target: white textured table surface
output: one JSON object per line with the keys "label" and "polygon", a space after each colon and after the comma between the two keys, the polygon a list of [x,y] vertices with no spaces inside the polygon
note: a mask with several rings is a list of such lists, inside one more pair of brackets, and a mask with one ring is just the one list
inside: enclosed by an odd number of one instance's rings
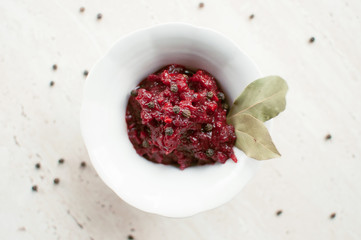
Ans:
{"label": "white textured table surface", "polygon": [[[0,0],[0,202],[0,239],[127,239],[130,233],[136,239],[205,239],[361,239],[361,38],[361,4],[359,0],[334,0],[230,1],[206,1],[202,9],[198,8],[199,1],[192,0],[154,1],[106,0],[102,1],[44,0]],[[91,68],[97,59],[120,37],[136,29],[168,21],[182,21],[213,28],[232,38],[259,66],[264,75],[279,74],[289,82],[288,107],[274,122],[272,134],[276,144],[283,155],[280,159],[264,162],[261,169],[242,192],[229,203],[214,210],[185,219],[169,219],[142,212],[127,205],[104,185],[91,166],[79,130],[79,113],[83,85],[86,80],[82,71]],[[38,185],[38,192],[31,192],[32,185]],[[58,185],[52,184],[55,177],[61,179]],[[101,21],[96,20],[97,13],[103,13]],[[58,165],[59,158],[65,158],[65,164]],[[312,35],[316,40],[311,45],[308,41]],[[82,161],[88,163],[84,169],[79,166]],[[324,140],[329,132],[332,136],[331,140]],[[57,71],[52,70],[53,63],[58,65]],[[275,216],[278,209],[283,211],[280,216]],[[81,6],[85,7],[84,13],[78,12]],[[332,212],[336,213],[334,220],[329,217]],[[48,86],[50,81],[56,82],[53,87]],[[39,161],[41,169],[34,168]],[[256,16],[249,20],[251,14]]]}

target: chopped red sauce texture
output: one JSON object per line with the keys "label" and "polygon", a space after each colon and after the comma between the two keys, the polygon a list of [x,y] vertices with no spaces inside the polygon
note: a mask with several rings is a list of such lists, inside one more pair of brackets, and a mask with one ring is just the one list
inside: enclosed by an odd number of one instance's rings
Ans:
{"label": "chopped red sauce texture", "polygon": [[137,153],[152,162],[177,166],[181,169],[196,165],[213,164],[217,162],[224,163],[230,158],[237,163],[233,150],[233,146],[236,139],[234,127],[226,123],[225,97],[214,77],[204,70],[197,70],[195,73],[181,65],[171,64],[150,75],[145,79],[133,90],[129,99],[126,114],[126,120],[128,128],[128,136]]}

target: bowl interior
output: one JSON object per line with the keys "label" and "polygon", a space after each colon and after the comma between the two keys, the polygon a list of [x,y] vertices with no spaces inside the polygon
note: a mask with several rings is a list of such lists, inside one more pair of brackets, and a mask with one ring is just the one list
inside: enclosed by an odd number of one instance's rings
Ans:
{"label": "bowl interior", "polygon": [[107,185],[125,201],[141,210],[171,217],[186,217],[216,207],[228,201],[240,191],[253,174],[257,166],[257,161],[247,158],[240,150],[234,149],[239,163],[229,160],[224,164],[188,168],[182,171],[174,167],[152,163],[138,156],[128,138],[125,117],[125,111],[130,91],[145,77],[166,65],[174,63],[197,69],[203,69],[215,76],[230,100],[233,101],[242,91],[247,84],[260,77],[260,72],[253,62],[231,41],[222,35],[211,30],[178,23],[161,25],[135,32],[120,39],[102,59],[97,63],[88,76],[84,92],[84,96],[81,114],[81,125],[83,137],[92,162],[99,175]]}

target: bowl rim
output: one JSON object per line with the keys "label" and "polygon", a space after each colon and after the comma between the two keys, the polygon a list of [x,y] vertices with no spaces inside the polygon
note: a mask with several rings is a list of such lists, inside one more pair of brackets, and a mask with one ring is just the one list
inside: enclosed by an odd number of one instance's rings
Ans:
{"label": "bowl rim", "polygon": [[[207,31],[217,35],[220,37],[225,39],[231,44],[238,50],[240,54],[244,55],[251,64],[252,64],[259,75],[262,76],[261,71],[252,58],[249,57],[233,40],[226,36],[222,33],[210,28],[204,27],[182,22],[168,22],[154,25],[147,27],[141,28],[126,34],[114,41],[110,48],[106,51],[104,55],[98,59],[90,70],[87,78],[90,78],[92,75],[94,70],[98,66],[100,62],[104,61],[109,55],[120,41],[144,31],[148,31],[156,28],[168,26],[183,26],[197,29],[203,31]],[[132,204],[126,200],[115,190],[111,187],[106,178],[95,166],[94,161],[95,161],[90,152],[88,148],[87,140],[84,133],[84,121],[86,121],[84,118],[85,106],[87,105],[86,96],[86,92],[89,87],[90,81],[85,81],[83,90],[81,107],[80,112],[80,122],[81,134],[86,147],[87,151],[89,155],[89,159],[100,178],[105,184],[109,188],[119,197],[125,202],[129,205],[137,208],[142,210],[142,211],[162,216],[171,217],[175,217],[173,216],[168,216],[158,211],[152,211],[145,209],[140,208]],[[201,209],[185,216],[174,216],[177,218],[188,217],[195,215],[199,213],[213,209],[218,207],[230,201],[241,191],[243,187],[242,187],[233,195],[228,198],[220,204],[207,208]],[[272,121],[268,121],[266,126],[270,129]],[[255,170],[250,177],[247,182],[252,178],[256,171]],[[260,167],[257,160],[256,168]],[[245,157],[249,159],[251,158]]]}

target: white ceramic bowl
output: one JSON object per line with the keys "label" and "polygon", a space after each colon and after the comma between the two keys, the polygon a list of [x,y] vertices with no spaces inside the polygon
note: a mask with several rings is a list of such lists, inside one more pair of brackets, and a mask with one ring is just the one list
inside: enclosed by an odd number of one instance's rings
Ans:
{"label": "white ceramic bowl", "polygon": [[245,185],[255,172],[259,162],[246,157],[240,150],[234,148],[238,163],[229,160],[224,164],[218,164],[206,166],[191,167],[182,171],[174,167],[153,163],[141,157],[137,154],[128,138],[125,117],[125,111],[130,91],[143,79],[148,75],[168,64],[175,63],[198,69],[203,69],[215,76],[228,97],[232,101],[242,92],[246,85],[260,77],[260,73],[255,63],[239,49],[236,44],[223,35],[212,30],[181,23],[168,23],[140,30],[127,35],[117,41],[104,57],[97,63],[91,71],[86,81],[80,118],[82,134],[93,165],[101,178],[118,196],[131,205],[144,211],[170,217],[185,217],[220,206],[234,197]]}

